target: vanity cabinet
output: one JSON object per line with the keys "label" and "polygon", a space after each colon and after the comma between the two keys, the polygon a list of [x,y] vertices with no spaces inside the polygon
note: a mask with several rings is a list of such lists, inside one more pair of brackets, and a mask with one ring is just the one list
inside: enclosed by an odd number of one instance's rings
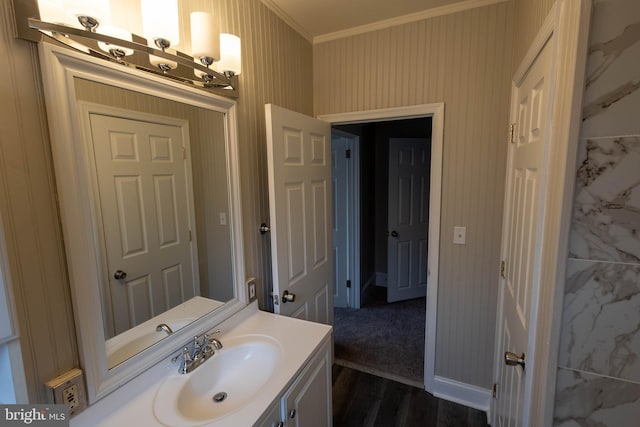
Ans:
{"label": "vanity cabinet", "polygon": [[256,425],[260,427],[327,427],[332,425],[332,406],[331,351],[330,340],[326,340],[316,354],[293,382]]}

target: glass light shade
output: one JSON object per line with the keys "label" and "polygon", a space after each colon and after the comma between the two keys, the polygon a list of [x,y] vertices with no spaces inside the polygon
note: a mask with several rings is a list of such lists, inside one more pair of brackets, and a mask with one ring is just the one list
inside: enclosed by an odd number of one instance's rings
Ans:
{"label": "glass light shade", "polygon": [[[118,38],[124,40],[128,41],[132,41],[132,37],[131,33],[123,29],[110,25],[100,25],[97,30],[98,33]],[[101,42],[98,43],[99,48],[106,52],[110,52],[110,50],[114,49],[118,49],[124,52],[124,56],[128,56],[133,54],[134,50],[113,44]]]}
{"label": "glass light shade", "polygon": [[211,13],[197,11],[191,13],[190,17],[191,29],[192,56],[195,58],[208,57],[217,62],[220,58],[220,43],[219,22]]}
{"label": "glass light shade", "polygon": [[89,16],[95,18],[101,24],[110,23],[110,4],[109,0],[93,0],[89,1],[85,0],[65,0],[61,1],[59,0],[58,3],[62,2],[66,11],[74,17],[81,16]]}
{"label": "glass light shade", "polygon": [[41,21],[57,24],[70,25],[76,27],[80,25],[76,17],[71,15],[65,10],[64,3],[59,0],[38,0],[38,7]]}
{"label": "glass light shade", "polygon": [[144,36],[152,41],[160,38],[168,40],[173,47],[180,43],[179,37],[178,6],[177,0],[141,0],[142,25]]}
{"label": "glass light shade", "polygon": [[231,34],[221,33],[220,36],[220,61],[218,62],[216,67],[219,72],[231,72],[238,76],[241,72],[241,42],[239,37]]}

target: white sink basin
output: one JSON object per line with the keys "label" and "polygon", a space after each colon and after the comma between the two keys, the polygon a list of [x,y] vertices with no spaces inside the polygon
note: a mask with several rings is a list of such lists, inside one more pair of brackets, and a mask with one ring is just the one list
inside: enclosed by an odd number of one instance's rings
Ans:
{"label": "white sink basin", "polygon": [[[282,352],[280,344],[273,338],[263,335],[243,335],[227,338],[220,337],[224,347],[213,356],[189,374],[176,374],[169,377],[161,384],[154,399],[153,411],[155,416],[161,423],[171,426],[198,426],[212,422],[239,410],[251,400],[269,380],[275,371]],[[222,392],[227,395],[222,401],[215,401],[214,396],[220,397]]]}

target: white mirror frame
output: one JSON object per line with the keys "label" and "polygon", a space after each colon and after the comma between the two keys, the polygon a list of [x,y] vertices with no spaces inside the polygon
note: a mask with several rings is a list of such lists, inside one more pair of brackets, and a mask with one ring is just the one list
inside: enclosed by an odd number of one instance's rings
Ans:
{"label": "white mirror frame", "polygon": [[[106,62],[72,50],[41,41],[39,48],[56,179],[74,310],[74,315],[81,362],[86,377],[88,401],[92,404],[182,347],[193,336],[211,328],[245,307],[247,303],[241,222],[241,204],[239,182],[236,105],[235,101],[129,68],[116,63]],[[74,78],[85,79],[179,102],[225,114],[225,126],[229,196],[230,222],[235,291],[236,298],[113,368],[107,370],[104,327],[99,286],[86,286],[99,281],[99,254],[91,179],[86,146],[82,139],[83,132],[79,105],[75,95]]]}

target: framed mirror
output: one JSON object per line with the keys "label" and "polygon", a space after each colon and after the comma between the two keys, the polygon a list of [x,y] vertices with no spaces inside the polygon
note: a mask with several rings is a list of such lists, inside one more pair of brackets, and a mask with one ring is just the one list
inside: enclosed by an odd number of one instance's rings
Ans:
{"label": "framed mirror", "polygon": [[56,178],[82,366],[86,374],[89,402],[93,403],[183,345],[193,336],[222,321],[246,305],[246,296],[241,227],[235,102],[206,92],[44,42],[39,45]]}

